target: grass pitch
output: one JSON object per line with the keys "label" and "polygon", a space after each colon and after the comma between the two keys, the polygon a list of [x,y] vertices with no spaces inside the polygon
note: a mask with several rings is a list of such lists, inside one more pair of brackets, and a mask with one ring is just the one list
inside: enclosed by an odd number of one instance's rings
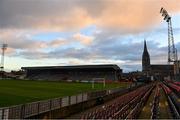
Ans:
{"label": "grass pitch", "polygon": [[36,81],[16,80],[0,80],[0,107],[4,107],[14,105],[20,104],[37,101],[42,100],[59,97],[68,96],[72,95],[89,91],[93,91],[107,89],[120,87],[123,88],[127,87],[129,85],[126,83],[120,83],[122,84],[116,83],[106,84],[106,86],[104,89],[102,83],[96,83],[94,89],[91,88],[91,83],[68,83],[60,82],[40,81]]}

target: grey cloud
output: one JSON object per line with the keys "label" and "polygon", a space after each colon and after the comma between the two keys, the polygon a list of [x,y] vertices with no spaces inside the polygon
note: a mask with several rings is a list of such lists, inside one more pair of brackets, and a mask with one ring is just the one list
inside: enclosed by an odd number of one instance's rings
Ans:
{"label": "grey cloud", "polygon": [[[143,48],[143,41],[138,43],[125,44],[121,44],[121,43],[108,46],[103,44],[99,45],[99,47],[95,48],[91,46],[92,47],[78,49],[74,48],[70,48],[62,49],[58,48],[53,50],[49,52],[41,51],[23,51],[19,52],[18,56],[28,59],[47,59],[51,58],[60,59],[66,59],[68,60],[73,59],[77,59],[83,61],[90,61],[88,60],[94,61],[94,63],[98,62],[98,60],[111,60],[118,61],[120,60],[126,62],[124,63],[116,63],[122,68],[126,70],[124,71],[141,70],[141,63]],[[148,41],[148,49],[150,53],[151,61],[151,63],[156,64],[160,64],[167,63],[167,51],[166,47],[159,47],[156,43],[152,41]],[[180,47],[180,43],[178,43],[177,45],[178,49]],[[87,64],[88,64],[88,62],[84,62]]]}
{"label": "grey cloud", "polygon": [[44,52],[40,51],[32,51],[22,50],[24,51],[21,51],[15,55],[21,57],[28,59],[32,59],[30,60],[35,59],[37,60],[38,59],[48,58],[48,54]]}
{"label": "grey cloud", "polygon": [[[140,1],[128,0],[124,1],[124,0],[117,1],[117,0],[62,0],[0,0],[1,4],[0,5],[0,25],[1,29],[6,28],[32,28],[37,29],[41,27],[46,26],[43,28],[49,28],[50,29],[54,27],[59,29],[66,27],[70,30],[74,28],[83,27],[86,25],[95,24],[99,27],[111,29],[115,29],[120,32],[125,33],[132,33],[144,30],[148,26],[152,26],[158,22],[160,23],[158,14],[160,7],[163,5],[168,8],[172,12],[179,12],[179,8],[180,4],[178,4],[177,0],[173,0],[164,2],[160,0],[158,1],[153,0],[151,2],[147,0]],[[76,9],[80,10],[77,13]],[[132,11],[133,9],[133,15]]]}
{"label": "grey cloud", "polygon": [[124,71],[123,72],[138,71],[136,70],[140,71],[142,67],[142,65],[141,64],[137,64],[135,65],[120,65],[121,68],[126,68],[122,70]]}
{"label": "grey cloud", "polygon": [[69,12],[68,9],[72,9],[71,2],[67,2],[62,0],[58,1],[60,0],[0,0],[1,1],[0,8],[0,16],[1,20],[0,25],[1,28],[23,28],[36,26],[37,23],[38,25],[40,21],[44,19],[48,19],[48,17],[53,19],[54,16],[59,16],[63,14],[67,14]]}
{"label": "grey cloud", "polygon": [[6,30],[2,32],[1,31],[0,37],[0,41],[1,45],[3,43],[7,43],[9,48],[10,48],[18,50],[35,50],[49,48],[56,48],[61,46],[64,45],[71,43],[73,41],[69,41],[65,39],[62,39],[60,38],[49,41],[38,40],[34,40],[33,37],[32,39],[33,33],[26,31],[28,32],[19,31],[19,32],[15,30],[10,30],[6,31]]}
{"label": "grey cloud", "polygon": [[[118,65],[123,67],[127,70],[129,71],[131,69],[135,70],[140,68],[141,61],[142,57],[143,47],[143,35],[135,36],[126,36],[126,37],[122,35],[108,35],[110,36],[103,35],[103,31],[100,36],[97,34],[93,37],[95,37],[94,42],[88,46],[82,48],[78,48],[78,49],[72,46],[68,46],[69,44],[65,41],[67,40],[61,41],[54,40],[50,41],[35,41],[28,38],[23,35],[24,36],[19,36],[13,40],[9,40],[9,43],[11,47],[17,50],[15,54],[11,54],[11,56],[16,56],[28,59],[35,59],[33,60],[40,59],[70,59],[77,59],[83,61],[87,61],[87,65],[89,60],[94,61],[94,63],[98,62],[98,59],[100,63],[104,62],[101,60],[105,60],[120,61],[118,60],[125,62],[123,63],[117,63]],[[147,39],[148,50],[149,50],[151,58],[151,63],[166,63],[167,53],[167,47],[160,47],[158,43],[153,40],[149,40]],[[49,47],[49,50],[43,50],[43,45],[44,47]],[[180,47],[180,43],[178,43],[177,46],[178,50]],[[62,45],[65,47],[58,47],[55,45]],[[36,48],[39,47],[41,46],[42,48],[38,49]],[[132,68],[129,67],[131,66]]]}
{"label": "grey cloud", "polygon": [[[1,29],[4,28],[31,28],[35,27],[36,28],[41,21],[48,20],[53,23],[56,24],[56,18],[59,17],[60,19],[64,19],[65,24],[67,20],[63,18],[65,17],[66,18],[73,19],[71,15],[75,8],[81,8],[85,11],[86,11],[93,16],[92,17],[98,16],[103,9],[104,7],[105,2],[102,0],[96,0],[98,1],[90,0],[86,1],[82,0],[0,0],[0,19],[1,17],[0,25]],[[62,25],[58,24],[59,28]]]}
{"label": "grey cloud", "polygon": [[[37,53],[37,57],[39,54],[41,57],[50,58],[58,58],[56,59],[63,58],[75,58],[83,60],[94,59],[106,59],[119,60],[135,62],[136,61],[141,61],[142,57],[143,47],[143,42],[139,42],[141,43],[124,44],[118,43],[120,44],[112,44],[106,45],[102,44],[98,46],[90,46],[86,48],[77,49],[75,48],[70,48],[62,49],[58,48],[51,51],[47,53],[48,52]],[[149,51],[151,51],[152,51],[155,49],[160,52],[155,54],[151,54],[151,52],[150,53],[150,54],[153,59],[165,53],[164,48],[158,48],[158,46],[155,46],[155,43],[151,42],[147,42],[149,43],[148,46]],[[31,51],[30,54],[26,53],[27,56],[31,56]],[[34,55],[33,58],[35,58]],[[34,54],[36,54],[35,52]]]}
{"label": "grey cloud", "polygon": [[[80,26],[85,26],[94,23],[101,32],[93,34],[95,38],[92,44],[83,48],[77,49],[72,47],[68,47],[68,43],[64,42],[54,41],[50,42],[40,41],[35,41],[31,39],[24,36],[16,37],[15,34],[10,35],[8,39],[6,39],[10,47],[17,50],[15,55],[21,57],[28,59],[33,59],[54,58],[58,59],[65,58],[73,58],[80,59],[85,61],[90,59],[93,60],[102,59],[106,60],[108,59],[125,61],[126,66],[129,71],[131,69],[130,66],[139,69],[139,65],[141,61],[143,46],[143,41],[144,35],[138,31],[136,27],[145,27],[154,24],[160,23],[157,18],[156,14],[159,14],[159,8],[162,2],[163,1],[155,1],[149,2],[148,0],[140,1],[133,2],[129,0],[124,1],[124,0],[121,1],[122,4],[117,3],[116,7],[116,0],[96,0],[98,1],[90,0],[23,0],[0,0],[0,29],[12,29],[10,28],[18,29],[38,29],[42,27],[46,28],[50,31],[53,27],[58,28],[68,27],[70,31],[71,30]],[[167,53],[167,49],[164,47],[159,47],[159,43],[153,42],[154,37],[150,37],[156,34],[166,34],[166,29],[163,29],[152,32],[147,38],[148,42],[148,48],[150,52],[151,59],[154,63],[158,62],[165,61]],[[177,12],[180,4],[175,0],[173,0],[172,4],[166,5],[170,11],[173,11]],[[63,45],[68,48],[64,49],[58,47],[58,46],[63,44]],[[136,43],[130,42],[134,39],[138,39]],[[134,15],[137,15],[137,20],[128,18],[135,18]],[[83,24],[82,22],[87,21],[83,18],[85,18],[86,16],[88,21]],[[52,50],[42,50],[48,47]],[[137,36],[130,36],[135,32]],[[180,42],[177,45],[178,50],[180,47]],[[80,13],[82,17],[76,18]],[[142,11],[142,15],[137,14]],[[129,36],[125,39],[124,35]],[[78,7],[78,11],[74,12]],[[51,49],[51,48],[52,46],[56,47]],[[134,29],[128,29],[129,27]],[[129,43],[125,42],[129,40]],[[162,61],[162,57],[165,58]],[[134,10],[132,15],[132,10]],[[127,18],[124,16],[129,16]],[[40,50],[36,48],[41,48]],[[138,18],[140,21],[139,23]]]}

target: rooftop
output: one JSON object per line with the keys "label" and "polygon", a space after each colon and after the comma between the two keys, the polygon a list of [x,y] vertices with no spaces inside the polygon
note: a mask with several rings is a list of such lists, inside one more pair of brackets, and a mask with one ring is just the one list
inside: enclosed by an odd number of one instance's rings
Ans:
{"label": "rooftop", "polygon": [[114,64],[103,64],[99,65],[80,65],[66,66],[41,66],[27,67],[22,67],[20,68],[25,70],[34,69],[89,69],[94,68],[92,69],[96,68],[98,69],[99,68],[112,68],[118,70],[116,69],[120,69],[120,67],[118,65]]}

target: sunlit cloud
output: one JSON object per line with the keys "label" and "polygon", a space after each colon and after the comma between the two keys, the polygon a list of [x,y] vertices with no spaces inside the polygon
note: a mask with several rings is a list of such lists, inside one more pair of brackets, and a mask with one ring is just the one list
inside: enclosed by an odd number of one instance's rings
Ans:
{"label": "sunlit cloud", "polygon": [[61,39],[54,40],[49,43],[50,46],[54,47],[58,47],[67,43],[67,40],[64,40],[60,38]]}
{"label": "sunlit cloud", "polygon": [[[157,27],[161,27],[162,21],[162,17],[159,13],[160,8],[163,7],[167,10],[172,17],[179,15],[180,11],[180,4],[179,0],[119,0],[51,0],[0,0],[0,43],[8,43],[8,48],[6,51],[7,56],[31,60],[39,60],[43,59],[46,64],[48,60],[57,59],[57,61],[61,58],[67,59],[61,62],[65,64],[87,64],[114,63],[126,67],[129,71],[131,66],[135,69],[140,69],[144,36],[146,37],[149,44],[148,44],[153,63],[165,63],[165,61],[167,54],[166,44],[163,42],[168,39],[165,35],[164,31],[156,31],[149,35],[145,35]],[[50,33],[72,33],[67,35],[58,35],[44,40],[42,36],[45,33],[47,38]],[[178,32],[175,32],[174,36],[180,38],[177,36]],[[174,26],[178,27],[177,20]],[[174,42],[179,46],[179,41]],[[39,35],[41,36],[37,39],[34,38]],[[82,32],[85,28],[89,29]],[[90,26],[94,26],[94,28],[88,27]]]}
{"label": "sunlit cloud", "polygon": [[93,41],[93,37],[92,36],[88,36],[78,33],[76,34],[74,34],[73,37],[74,39],[82,43],[82,44],[87,45],[91,44]]}
{"label": "sunlit cloud", "polygon": [[159,11],[161,7],[165,7],[169,12],[173,14],[173,13],[180,12],[180,5],[178,1],[179,0],[140,0],[136,1],[132,0],[96,0],[98,1],[86,0],[87,1],[81,0],[59,1],[55,0],[49,1],[51,0],[38,0],[38,2],[33,0],[24,1],[24,0],[5,0],[1,2],[0,14],[0,18],[4,18],[0,22],[1,28],[17,28],[22,29],[26,28],[54,30],[58,31],[65,30],[73,30],[82,28],[86,26],[94,24],[101,27],[105,27],[122,30],[123,31],[130,32],[128,31],[134,32],[138,31],[143,30],[157,24],[161,20],[160,16]]}

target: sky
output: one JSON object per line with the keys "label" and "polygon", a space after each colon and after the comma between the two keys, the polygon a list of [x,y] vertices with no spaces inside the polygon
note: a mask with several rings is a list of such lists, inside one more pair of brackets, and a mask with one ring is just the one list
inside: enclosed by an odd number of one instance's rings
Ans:
{"label": "sky", "polygon": [[167,55],[168,51],[167,47],[168,41],[167,28],[167,24],[159,12],[161,7],[164,7],[168,12],[172,18],[174,37],[175,44],[179,53],[180,49],[180,4],[179,0],[0,0],[0,44],[6,43],[9,46],[5,52],[5,70],[18,70],[22,67],[29,66],[52,66],[59,65],[57,66],[89,64],[116,64],[126,72],[138,70],[141,70],[141,64],[144,40],[146,40],[151,59],[151,64],[167,64]]}

